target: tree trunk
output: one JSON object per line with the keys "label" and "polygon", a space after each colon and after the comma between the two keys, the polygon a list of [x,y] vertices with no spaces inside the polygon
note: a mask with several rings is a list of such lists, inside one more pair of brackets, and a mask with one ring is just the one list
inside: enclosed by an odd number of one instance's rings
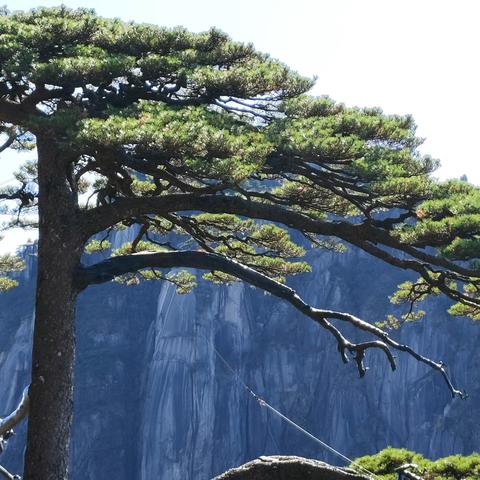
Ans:
{"label": "tree trunk", "polygon": [[81,252],[81,243],[75,220],[77,210],[75,195],[71,192],[67,179],[67,162],[51,143],[37,139],[39,180],[39,227],[38,266],[35,321],[32,358],[32,379],[29,391],[30,407],[24,474],[24,480],[65,480],[68,476],[69,444],[73,405],[73,374],[75,355],[74,315],[77,292],[73,280],[74,272],[79,263]]}
{"label": "tree trunk", "polygon": [[350,469],[337,467],[316,460],[312,460],[294,456],[271,456],[267,457],[262,457],[228,471],[212,480],[370,480],[369,477],[359,474]]}

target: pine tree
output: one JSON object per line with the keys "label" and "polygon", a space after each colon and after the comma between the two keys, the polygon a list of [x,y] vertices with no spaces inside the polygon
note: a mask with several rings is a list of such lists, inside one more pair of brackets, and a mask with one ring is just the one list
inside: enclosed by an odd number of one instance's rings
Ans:
{"label": "pine tree", "polygon": [[[35,149],[36,160],[23,166],[17,175],[19,185],[2,191],[0,198],[15,203],[15,225],[39,228],[38,271],[28,434],[24,479],[67,479],[73,384],[75,302],[79,293],[90,285],[115,279],[128,283],[157,279],[173,282],[181,294],[190,291],[196,284],[195,270],[200,270],[207,281],[224,284],[242,280],[290,303],[333,335],[343,361],[354,360],[362,377],[365,373],[364,358],[369,349],[380,349],[395,370],[394,350],[403,351],[442,373],[453,395],[463,395],[451,383],[441,362],[434,361],[395,341],[385,330],[347,313],[312,307],[284,283],[288,276],[307,273],[311,267],[301,259],[305,245],[291,238],[291,231],[298,231],[312,247],[340,250],[346,245],[356,246],[395,267],[415,272],[420,280],[401,285],[394,301],[409,303],[410,308],[402,319],[386,319],[389,325],[421,316],[415,304],[431,294],[445,294],[455,302],[451,313],[479,318],[480,192],[475,186],[457,180],[439,184],[431,175],[438,162],[419,153],[414,121],[410,116],[384,115],[380,109],[349,108],[326,97],[313,97],[307,93],[314,83],[249,45],[235,42],[217,29],[195,35],[181,28],[169,29],[105,19],[90,10],[58,8],[0,15],[0,127],[4,143],[0,148]],[[107,237],[115,230],[136,225],[138,234],[132,242],[112,251]],[[340,325],[347,323],[369,335],[371,339],[357,344],[345,336]],[[82,255],[103,249],[109,258],[89,266],[82,265]]]}

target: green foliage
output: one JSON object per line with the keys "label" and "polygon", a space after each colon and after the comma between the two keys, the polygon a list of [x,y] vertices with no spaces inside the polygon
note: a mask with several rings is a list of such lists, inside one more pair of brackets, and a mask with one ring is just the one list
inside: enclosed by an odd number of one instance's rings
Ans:
{"label": "green foliage", "polygon": [[[472,185],[458,180],[452,180],[447,182],[433,185],[431,198],[420,203],[416,207],[416,214],[417,222],[409,225],[404,225],[396,232],[399,239],[405,242],[422,245],[432,244],[440,247],[443,254],[451,259],[460,260],[475,258],[479,257],[480,251],[471,248],[477,239],[475,236],[480,230],[480,190]],[[473,239],[469,238],[473,235]]]}
{"label": "green foliage", "polygon": [[134,179],[131,186],[132,190],[132,191],[135,195],[142,196],[147,195],[151,193],[154,193],[157,187],[156,186],[152,181],[146,180],[142,180]]}
{"label": "green foliage", "polygon": [[[189,86],[192,92],[206,92],[210,95],[225,95],[253,96],[262,91],[284,90],[284,96],[293,96],[306,90],[311,86],[311,82],[291,73],[288,68],[255,51],[252,46],[233,42],[223,33],[215,29],[201,34],[193,34],[182,28],[168,29],[154,26],[124,23],[118,20],[108,20],[96,16],[94,11],[85,9],[71,10],[65,7],[52,8],[41,8],[25,13],[21,12],[0,16],[0,76],[13,83],[21,90],[26,91],[29,82],[67,88],[81,88],[87,85],[107,85],[117,78],[123,78],[134,84],[140,85],[166,76],[173,80]],[[220,68],[212,69],[208,67],[215,62]]]}
{"label": "green foliage", "polygon": [[438,460],[432,463],[427,469],[426,480],[438,480],[442,479],[455,480],[474,480],[480,477],[480,454],[473,454],[469,456],[453,455]]}
{"label": "green foliage", "polygon": [[98,253],[104,251],[105,251],[111,248],[111,243],[107,240],[99,240],[93,239],[95,240],[91,240],[86,244],[85,249],[85,253],[89,254]]}
{"label": "green foliage", "polygon": [[407,312],[401,315],[400,319],[399,319],[393,315],[387,315],[387,318],[383,326],[390,328],[397,328],[404,322],[409,322],[419,320],[425,315],[425,311],[418,309],[418,303],[423,301],[432,295],[439,295],[440,293],[439,289],[433,286],[422,278],[419,278],[416,282],[406,281],[399,285],[397,290],[390,298],[391,303],[397,305],[402,304],[406,304],[410,307]]}
{"label": "green foliage", "polygon": [[[185,270],[173,271],[165,273],[161,270],[154,268],[150,268],[116,277],[116,282],[128,285],[135,285],[139,284],[143,281],[158,280],[165,280],[175,285],[177,293],[182,294],[189,293],[197,284],[195,275]],[[112,256],[128,255],[133,253],[146,252],[156,252],[165,251],[164,247],[152,242],[141,240],[135,243],[133,242],[127,242],[120,247],[112,251]],[[98,245],[102,242],[97,243],[93,244]]]}
{"label": "green foliage", "polygon": [[124,243],[121,247],[112,250],[112,256],[117,256],[128,255],[132,253],[141,252],[155,252],[164,251],[165,248],[154,243],[149,241],[145,241],[141,240],[135,244],[132,242],[128,242]]}
{"label": "green foliage", "polygon": [[[25,266],[24,262],[18,257],[9,254],[7,255],[0,255],[0,274],[22,271]],[[6,276],[0,276],[0,292],[7,291],[19,285],[17,281]]]}
{"label": "green foliage", "polygon": [[415,209],[415,221],[398,226],[394,232],[395,237],[405,244],[423,247],[434,246],[447,262],[463,262],[464,269],[469,272],[460,276],[453,276],[447,273],[431,273],[414,283],[407,283],[400,286],[398,291],[392,298],[395,303],[412,303],[424,300],[431,295],[437,295],[441,292],[448,292],[453,299],[458,301],[448,310],[452,315],[467,316],[474,319],[480,319],[480,309],[478,305],[480,282],[480,189],[466,182],[459,180],[451,180],[443,183],[432,184],[433,189],[427,200],[418,203]]}
{"label": "green foliage", "polygon": [[424,245],[433,244],[440,246],[446,249],[452,241],[457,241],[463,237],[474,235],[479,231],[480,225],[480,213],[473,214],[462,214],[455,216],[452,215],[438,220],[428,219],[423,220],[412,227],[408,226],[404,228],[399,237],[405,243]]}
{"label": "green foliage", "polygon": [[[433,461],[423,457],[422,455],[403,449],[389,447],[376,454],[362,457],[355,460],[355,463],[370,471],[383,480],[396,480],[397,476],[396,469],[407,464],[413,464],[418,466],[410,471],[420,476],[425,480],[475,480],[479,478],[480,472],[480,455],[476,453],[467,456],[455,455],[443,458]],[[352,464],[352,469],[357,467]]]}
{"label": "green foliage", "polygon": [[127,274],[114,278],[119,283],[130,286],[139,284],[143,281],[162,280],[172,283],[176,288],[176,292],[179,294],[187,294],[194,288],[197,286],[196,276],[190,272],[183,270],[165,273],[158,269],[150,268],[141,270],[134,273]]}
{"label": "green foliage", "polygon": [[386,320],[377,325],[392,328],[397,328],[405,321],[414,321],[424,317],[425,311],[418,309],[418,303],[423,301],[432,296],[438,296],[441,292],[440,285],[443,289],[448,288],[451,292],[465,295],[465,299],[452,305],[448,311],[452,315],[469,317],[475,320],[480,320],[480,311],[477,305],[473,303],[469,303],[469,299],[480,299],[480,279],[475,277],[471,278],[469,282],[464,282],[462,288],[463,292],[459,292],[459,287],[458,282],[451,280],[445,279],[441,273],[432,274],[428,282],[423,277],[414,282],[408,281],[399,285],[397,291],[389,298],[393,304],[405,304],[409,305],[409,310],[405,313],[399,319],[392,315],[388,315]]}
{"label": "green foliage", "polygon": [[[389,316],[382,325],[392,327],[423,316],[416,303],[443,292],[455,301],[449,312],[480,319],[480,189],[461,179],[440,183],[430,176],[439,162],[419,152],[420,143],[412,116],[387,115],[377,108],[350,108],[327,97],[314,97],[306,93],[314,83],[250,45],[236,42],[217,29],[199,33],[101,18],[93,10],[59,7],[0,14],[0,99],[19,104],[32,114],[17,125],[0,121],[2,136],[16,134],[15,148],[31,148],[39,135],[51,138],[70,164],[73,193],[91,193],[87,207],[104,206],[122,199],[148,200],[175,195],[235,197],[295,213],[333,226],[341,217],[347,226],[330,237],[298,228],[313,245],[341,251],[341,241],[350,242],[395,265],[414,269],[422,279],[402,284],[391,302],[408,305],[408,311],[399,317]],[[117,255],[176,248],[171,245],[172,234],[182,236],[182,246],[221,254],[283,282],[288,276],[309,271],[311,267],[297,259],[305,253],[282,228],[246,216],[197,214],[187,208],[183,211],[151,216],[147,210],[118,220],[118,229],[140,224],[141,237],[109,254]],[[29,186],[37,181],[36,163],[30,162],[16,175],[24,191],[8,190],[2,197],[15,197],[21,208],[36,207]],[[110,249],[109,243],[94,241],[86,245],[86,253]],[[204,276],[215,282],[229,282],[234,279],[217,271]]]}
{"label": "green foliage", "polygon": [[479,255],[480,249],[480,236],[474,236],[473,238],[467,239],[462,239],[458,237],[454,238],[450,243],[441,249],[442,254],[447,257],[451,259],[458,260],[466,260],[477,259]]}
{"label": "green foliage", "polygon": [[22,270],[25,266],[23,261],[19,257],[8,254],[6,255],[0,255],[0,271],[5,272],[17,272]]}
{"label": "green foliage", "polygon": [[203,107],[189,107],[181,109],[173,109],[161,104],[142,102],[138,105],[120,112],[113,112],[105,119],[90,119],[82,121],[77,125],[78,131],[72,133],[74,145],[80,145],[92,154],[100,148],[119,149],[122,145],[129,144],[139,145],[143,153],[158,154],[163,158],[171,156],[179,159],[192,176],[238,181],[243,180],[261,167],[272,147],[262,134],[249,125],[241,123],[224,114],[210,111]]}
{"label": "green foliage", "polygon": [[274,188],[272,193],[282,200],[291,204],[294,209],[317,219],[324,219],[328,218],[328,214],[332,214],[344,216],[352,216],[360,214],[358,208],[349,201],[337,195],[332,194],[327,188],[320,187],[305,177],[298,177],[293,181],[285,181],[278,187]]}
{"label": "green foliage", "polygon": [[196,276],[185,270],[177,272],[171,272],[166,275],[166,280],[174,284],[176,288],[177,293],[181,294],[185,294],[190,292],[197,284],[196,280]]}
{"label": "green foliage", "polygon": [[[374,455],[369,455],[358,458],[353,461],[357,464],[378,476],[383,480],[396,480],[397,476],[396,469],[405,464],[415,464],[423,468],[428,461],[422,455],[403,449],[388,447],[387,448]],[[351,468],[357,468],[353,463]]]}
{"label": "green foliage", "polygon": [[[243,251],[241,245],[245,245],[245,254],[249,248],[255,246],[265,255],[275,253],[283,258],[298,257],[305,255],[305,250],[292,241],[288,232],[284,229],[272,224],[259,224],[250,219],[242,219],[236,215],[224,214],[201,214],[193,216],[193,219],[198,226],[204,229],[208,237],[212,240],[212,244],[222,244],[227,247],[233,243],[237,246],[231,248]],[[260,253],[256,251],[253,253]]]}
{"label": "green foliage", "polygon": [[37,178],[38,174],[37,169],[37,165],[36,161],[30,160],[21,165],[18,171],[14,173],[15,179],[20,182],[25,183],[35,182]]}
{"label": "green foliage", "polygon": [[[464,316],[472,318],[474,320],[480,320],[480,308],[475,304],[471,304],[464,302],[457,302],[449,308],[448,312],[453,315],[458,316]],[[463,293],[466,294],[468,298],[474,299],[478,301],[480,298],[480,294],[479,285],[480,279],[477,278],[475,283],[468,283],[464,284],[463,289]]]}
{"label": "green foliage", "polygon": [[17,286],[18,286],[18,282],[15,280],[11,279],[7,277],[0,277],[0,292],[3,292],[11,289]]}
{"label": "green foliage", "polygon": [[475,300],[480,299],[480,279],[476,277],[470,279],[471,283],[467,282],[463,284],[462,289],[464,291],[459,291],[458,282],[438,279],[433,278],[428,282],[422,278],[414,282],[407,281],[399,285],[398,289],[390,298],[391,302],[395,304],[405,304],[409,305],[409,310],[401,316],[401,321],[390,315],[387,319],[385,326],[394,326],[395,323],[398,327],[404,321],[412,321],[417,320],[423,317],[426,312],[418,309],[418,303],[423,301],[433,295],[437,296],[442,292],[439,288],[434,286],[436,283],[447,289],[455,295],[464,295],[463,300],[453,304],[447,311],[454,316],[464,316],[469,317],[475,320],[480,320],[480,310],[477,304],[468,302],[470,299]]}
{"label": "green foliage", "polygon": [[[206,240],[204,246],[212,249],[217,253],[224,255],[267,275],[271,276],[279,281],[284,282],[287,276],[308,272],[312,269],[306,262],[291,261],[292,258],[304,256],[304,249],[292,241],[287,231],[275,225],[269,224],[259,224],[250,219],[242,219],[235,215],[221,214],[201,214],[192,217],[189,223],[193,222],[197,231],[201,231]],[[205,279],[218,283],[231,283],[235,280],[231,276],[216,272],[203,275]]]}

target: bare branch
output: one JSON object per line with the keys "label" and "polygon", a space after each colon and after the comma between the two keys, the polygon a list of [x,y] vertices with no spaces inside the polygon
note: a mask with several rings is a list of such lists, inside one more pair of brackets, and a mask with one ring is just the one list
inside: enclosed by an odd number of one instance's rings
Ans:
{"label": "bare branch", "polygon": [[23,392],[22,397],[20,402],[16,408],[11,414],[4,418],[0,420],[0,436],[4,435],[11,430],[16,425],[28,414],[29,408],[29,404],[28,387],[26,387]]}
{"label": "bare branch", "polygon": [[0,200],[19,200],[22,208],[30,205],[34,201],[36,196],[32,193],[26,190],[27,185],[24,182],[21,187],[17,190],[11,193],[0,193]]}
{"label": "bare branch", "polygon": [[1,145],[0,146],[0,153],[1,153],[7,149],[15,142],[16,138],[16,136],[14,135],[9,135],[6,141]]}
{"label": "bare branch", "polygon": [[0,474],[5,478],[8,480],[21,480],[21,477],[17,475],[14,475],[9,472],[4,467],[0,465]]}
{"label": "bare branch", "polygon": [[[407,345],[401,344],[390,338],[388,334],[379,328],[353,315],[343,312],[315,308],[307,303],[291,288],[251,268],[219,254],[184,250],[185,251],[145,253],[110,258],[91,266],[80,268],[76,276],[77,287],[81,290],[92,284],[104,283],[124,274],[137,271],[146,268],[171,268],[182,267],[224,272],[287,301],[298,310],[313,320],[333,335],[336,340],[343,361],[347,362],[349,358],[346,352],[350,353],[356,362],[360,376],[364,376],[367,370],[364,364],[365,352],[370,349],[378,349],[384,352],[392,369],[396,370],[396,364],[391,349],[404,352],[417,360],[440,372],[453,396],[465,398],[466,394],[454,387],[446,371],[445,365],[441,362],[436,362],[420,354]],[[351,342],[328,320],[339,320],[349,323],[359,330],[371,334],[375,339],[360,343]]]}

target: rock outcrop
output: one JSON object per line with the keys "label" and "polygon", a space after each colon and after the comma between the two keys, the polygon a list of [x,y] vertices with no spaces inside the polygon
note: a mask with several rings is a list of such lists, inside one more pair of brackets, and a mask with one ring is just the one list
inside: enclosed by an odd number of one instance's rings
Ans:
{"label": "rock outcrop", "polygon": [[212,480],[322,480],[369,480],[367,476],[360,475],[349,469],[338,468],[319,461],[292,456],[271,456],[267,457],[261,457],[236,468],[232,469]]}

